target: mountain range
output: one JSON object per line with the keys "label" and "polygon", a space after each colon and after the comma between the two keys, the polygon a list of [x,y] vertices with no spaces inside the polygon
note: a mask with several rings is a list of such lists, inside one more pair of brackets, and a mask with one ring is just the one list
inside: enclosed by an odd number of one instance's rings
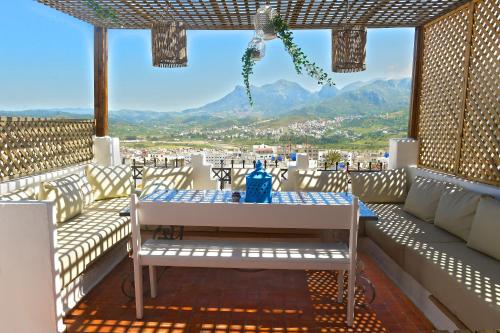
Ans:
{"label": "mountain range", "polygon": [[[159,112],[142,110],[125,110],[109,111],[110,123],[119,124],[152,124],[164,122],[181,124],[186,126],[193,125],[221,125],[229,123],[250,121],[259,119],[294,118],[332,118],[343,115],[372,115],[398,111],[408,108],[409,103],[411,79],[387,80],[380,79],[366,82],[357,81],[340,89],[334,86],[323,86],[319,91],[313,92],[306,89],[297,83],[283,80],[257,87],[251,86],[254,103],[253,107],[249,106],[244,86],[237,86],[227,95],[215,101],[200,107],[177,112]],[[74,109],[46,109],[15,111],[0,111],[0,116],[62,117],[67,118],[88,118],[93,116],[93,109],[72,108]]]}

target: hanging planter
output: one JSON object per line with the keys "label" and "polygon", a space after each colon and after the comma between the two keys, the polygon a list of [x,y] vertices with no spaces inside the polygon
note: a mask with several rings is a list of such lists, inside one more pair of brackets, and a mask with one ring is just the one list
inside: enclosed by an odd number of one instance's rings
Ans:
{"label": "hanging planter", "polygon": [[256,33],[265,40],[271,40],[276,38],[276,32],[274,24],[274,20],[278,15],[277,11],[269,5],[264,6],[259,8],[254,16],[253,21]]}
{"label": "hanging planter", "polygon": [[265,55],[265,47],[266,49],[265,42],[259,37],[253,37],[248,46],[248,49],[252,50],[250,55],[252,60],[257,61],[261,60]]}
{"label": "hanging planter", "polygon": [[[264,36],[267,30],[268,37],[270,37],[270,31],[283,42],[285,49],[291,57],[297,74],[302,74],[304,70],[309,76],[317,80],[319,85],[334,85],[333,81],[324,70],[309,60],[305,53],[293,42],[293,33],[291,32],[289,27],[279,15],[274,11],[275,15],[272,21],[272,30],[266,23],[266,30],[262,30],[256,30],[257,34]],[[243,67],[242,73],[250,106],[253,105],[253,101],[250,88],[249,76],[253,73],[253,68],[256,59],[252,58],[252,54],[254,51],[251,46],[250,43],[242,57]],[[265,12],[269,13],[273,11],[269,9],[271,6],[263,6],[268,7]],[[262,28],[262,26],[256,24],[256,27]],[[256,14],[255,22],[257,22],[257,16]]]}
{"label": "hanging planter", "polygon": [[366,70],[366,52],[367,30],[364,26],[347,26],[332,29],[332,71],[335,72],[344,73],[357,72]]}
{"label": "hanging planter", "polygon": [[153,66],[158,67],[171,68],[187,66],[187,42],[186,31],[184,23],[172,20],[169,21],[157,22],[153,24],[151,32],[152,32],[152,44]]}

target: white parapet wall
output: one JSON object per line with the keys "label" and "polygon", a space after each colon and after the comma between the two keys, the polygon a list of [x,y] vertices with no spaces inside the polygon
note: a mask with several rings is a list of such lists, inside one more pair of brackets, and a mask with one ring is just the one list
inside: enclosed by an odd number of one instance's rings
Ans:
{"label": "white parapet wall", "polygon": [[94,137],[94,162],[99,165],[106,166],[113,166],[121,164],[120,147],[119,138],[106,136],[104,137]]}
{"label": "white parapet wall", "polygon": [[308,154],[304,153],[300,153],[296,155],[296,161],[289,162],[288,169],[288,175],[287,180],[282,182],[282,190],[287,191],[296,191],[297,175],[297,170],[308,170],[310,167],[310,163],[309,159]]}
{"label": "white parapet wall", "polygon": [[194,189],[198,190],[207,189],[217,189],[217,180],[211,179],[211,172],[212,164],[206,162],[206,157],[204,153],[199,153],[197,154],[193,154],[191,158],[191,166],[193,169],[193,173],[192,175],[193,179]]}
{"label": "white parapet wall", "polygon": [[418,162],[418,141],[413,139],[407,138],[395,138],[389,140],[389,156],[388,169],[395,169],[412,166],[416,166]]}

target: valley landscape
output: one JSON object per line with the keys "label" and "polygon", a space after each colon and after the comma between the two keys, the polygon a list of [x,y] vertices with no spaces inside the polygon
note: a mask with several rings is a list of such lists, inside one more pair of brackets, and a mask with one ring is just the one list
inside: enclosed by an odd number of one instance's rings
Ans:
{"label": "valley landscape", "polygon": [[[233,91],[219,99],[202,107],[175,112],[159,112],[143,110],[123,110],[109,111],[110,136],[119,136],[126,147],[141,149],[186,147],[197,148],[210,148],[222,146],[245,147],[262,143],[271,145],[308,143],[323,148],[359,150],[365,151],[387,149],[389,137],[406,136],[411,81],[407,78],[399,80],[377,80],[366,82],[356,82],[339,89],[335,87],[326,86],[316,92],[312,92],[293,82],[281,80],[274,83],[258,87],[252,87],[254,106],[250,108],[243,86],[236,86]],[[0,116],[58,117],[65,118],[92,118],[94,112],[90,109],[45,109],[41,110],[0,111]]]}

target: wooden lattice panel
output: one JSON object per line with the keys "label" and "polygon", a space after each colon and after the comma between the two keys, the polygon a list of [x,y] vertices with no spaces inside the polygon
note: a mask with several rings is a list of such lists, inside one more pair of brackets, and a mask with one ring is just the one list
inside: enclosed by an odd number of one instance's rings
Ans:
{"label": "wooden lattice panel", "polygon": [[457,152],[460,148],[457,138],[460,126],[460,117],[463,106],[465,62],[466,52],[468,45],[468,33],[469,7],[466,7],[429,25],[424,27],[424,46],[422,64],[422,78],[421,82],[418,133],[420,149],[419,162],[421,166],[440,170],[446,172],[454,172]]}
{"label": "wooden lattice panel", "polygon": [[500,53],[500,0],[486,0],[475,4],[468,76],[468,83],[464,116],[459,170],[459,174],[467,178],[493,184],[500,185]]}
{"label": "wooden lattice panel", "polygon": [[0,117],[0,181],[31,175],[54,169],[72,165],[92,160],[93,156],[93,142],[92,137],[95,130],[94,121],[86,120],[70,120],[4,117]]}
{"label": "wooden lattice panel", "polygon": [[[259,0],[126,0],[37,0],[40,2],[82,20],[97,26],[112,28],[149,29],[153,23],[164,18],[167,11],[178,20],[184,22],[191,29],[207,30],[212,29],[253,29],[251,19],[259,6],[264,5],[267,1]],[[466,1],[459,0],[350,0],[350,23],[363,25],[369,27],[378,27],[419,26],[451,10]],[[346,0],[269,0],[269,4],[274,7],[292,28],[330,28],[344,21]]]}

